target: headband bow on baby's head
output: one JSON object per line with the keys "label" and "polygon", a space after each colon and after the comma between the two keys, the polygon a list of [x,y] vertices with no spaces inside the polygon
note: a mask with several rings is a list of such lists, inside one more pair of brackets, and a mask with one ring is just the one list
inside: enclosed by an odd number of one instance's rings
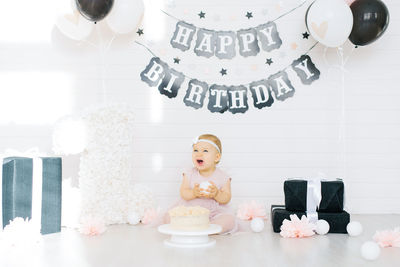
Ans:
{"label": "headband bow on baby's head", "polygon": [[221,153],[221,152],[218,146],[213,141],[206,139],[199,139],[199,136],[198,136],[192,140],[192,146],[198,143],[199,142],[204,142],[208,143],[212,145],[216,148],[219,153]]}
{"label": "headband bow on baby's head", "polygon": [[193,145],[199,142],[199,136],[196,136],[192,141],[192,145]]}

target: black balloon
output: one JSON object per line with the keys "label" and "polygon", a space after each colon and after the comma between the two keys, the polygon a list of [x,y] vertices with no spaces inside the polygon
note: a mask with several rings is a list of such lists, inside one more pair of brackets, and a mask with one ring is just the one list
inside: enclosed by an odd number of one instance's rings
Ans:
{"label": "black balloon", "polygon": [[379,0],[357,0],[350,5],[353,15],[353,26],[352,31],[349,37],[350,40],[353,44],[363,46],[371,43],[378,39],[385,31],[389,23],[389,12],[387,8],[383,2]]}
{"label": "black balloon", "polygon": [[114,0],[75,0],[78,11],[87,19],[96,22],[101,20],[108,15],[113,5]]}

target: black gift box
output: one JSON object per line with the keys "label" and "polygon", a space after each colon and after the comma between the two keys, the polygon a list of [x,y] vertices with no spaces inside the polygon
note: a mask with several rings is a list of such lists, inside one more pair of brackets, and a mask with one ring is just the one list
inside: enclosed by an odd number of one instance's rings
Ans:
{"label": "black gift box", "polygon": [[[340,179],[329,181],[321,181],[321,194],[322,198],[319,207],[318,211],[323,212],[343,212],[344,186],[343,181]],[[305,212],[307,209],[307,180],[294,179],[292,180],[286,180],[284,183],[285,206],[288,211],[301,211]]]}
{"label": "black gift box", "polygon": [[[326,220],[329,224],[330,228],[328,233],[347,233],[346,229],[347,225],[350,221],[350,214],[345,211],[334,213],[318,212],[318,219]],[[277,233],[280,232],[280,228],[285,218],[286,219],[290,220],[290,215],[295,214],[300,218],[304,215],[306,215],[306,212],[301,212],[297,211],[295,212],[286,210],[284,205],[271,205],[271,220],[273,228],[273,231]]]}

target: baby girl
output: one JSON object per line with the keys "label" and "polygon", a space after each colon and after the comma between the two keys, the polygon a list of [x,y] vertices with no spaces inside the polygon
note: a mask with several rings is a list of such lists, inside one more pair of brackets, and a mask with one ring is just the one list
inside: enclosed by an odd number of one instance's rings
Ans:
{"label": "baby girl", "polygon": [[[234,213],[227,205],[231,199],[231,178],[221,170],[217,166],[221,158],[222,152],[221,142],[218,137],[210,134],[205,134],[197,137],[192,146],[192,160],[194,167],[190,170],[184,173],[182,183],[180,189],[180,194],[181,198],[175,206],[179,205],[190,206],[201,206],[210,210],[210,223],[217,224],[223,227],[221,233],[231,233],[236,231],[237,226]],[[208,182],[208,188],[204,189],[202,183]]]}

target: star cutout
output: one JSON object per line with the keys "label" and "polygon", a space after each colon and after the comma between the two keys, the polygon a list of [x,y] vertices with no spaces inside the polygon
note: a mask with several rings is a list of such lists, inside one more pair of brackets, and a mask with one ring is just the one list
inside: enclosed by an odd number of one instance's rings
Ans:
{"label": "star cutout", "polygon": [[304,32],[303,34],[302,32],[303,38],[304,39],[308,39],[309,35],[309,33],[308,32]]}
{"label": "star cutout", "polygon": [[176,58],[175,56],[174,61],[175,64],[179,64],[181,59],[180,60],[177,56]]}
{"label": "star cutout", "polygon": [[202,10],[198,15],[200,19],[202,18],[206,18],[205,17],[206,12],[205,14]]}
{"label": "star cutout", "polygon": [[267,59],[265,64],[271,65],[273,63],[272,58],[269,58]]}
{"label": "star cutout", "polygon": [[247,14],[245,16],[249,19],[253,17],[252,12],[247,12]]}
{"label": "star cutout", "polygon": [[222,76],[227,75],[227,69],[222,68],[220,72]]}
{"label": "star cutout", "polygon": [[144,33],[143,29],[138,29],[138,31],[136,33],[140,36],[144,34]]}

